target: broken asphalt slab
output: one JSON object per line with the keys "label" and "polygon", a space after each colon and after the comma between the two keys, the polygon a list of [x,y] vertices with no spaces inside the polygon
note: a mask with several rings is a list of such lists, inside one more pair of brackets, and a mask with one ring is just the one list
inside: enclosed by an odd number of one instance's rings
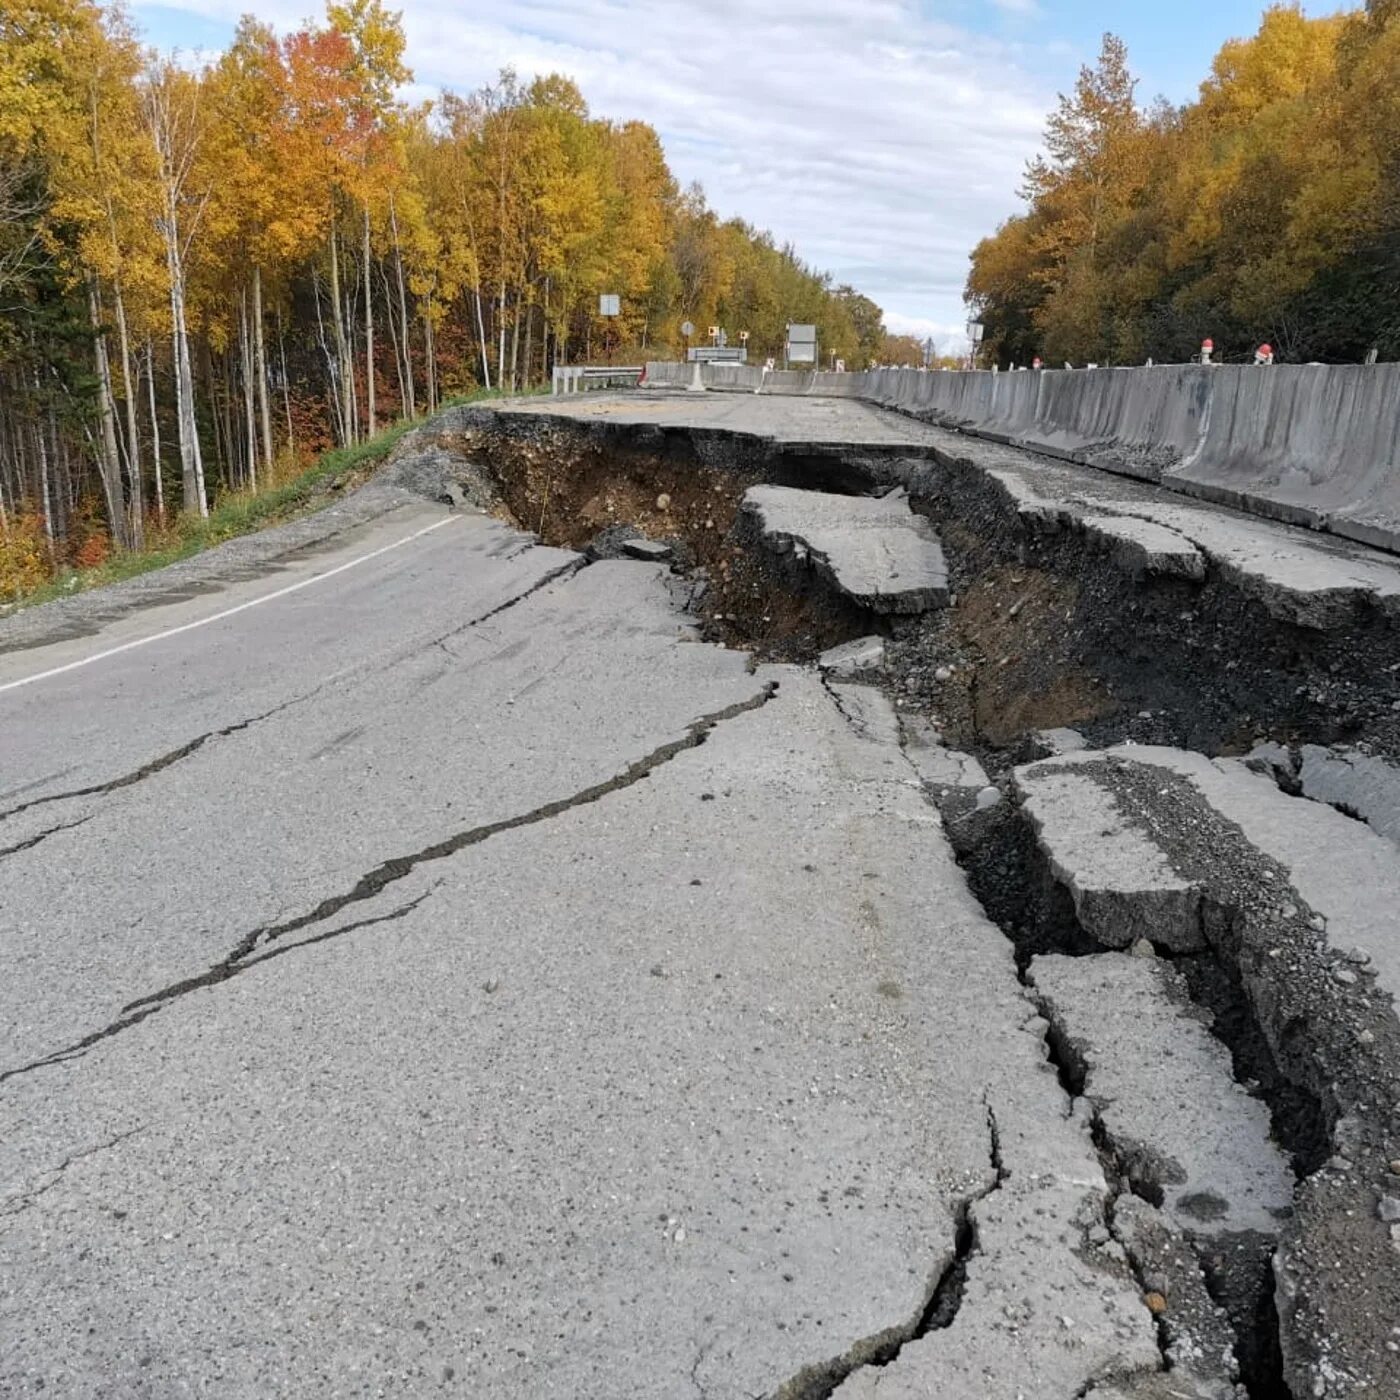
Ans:
{"label": "broken asphalt slab", "polygon": [[881,497],[850,497],[778,486],[755,486],[745,492],[740,510],[766,548],[810,567],[830,585],[862,607],[877,613],[915,613],[947,605],[948,576],[941,546],[929,523],[910,509],[906,495],[896,491]]}

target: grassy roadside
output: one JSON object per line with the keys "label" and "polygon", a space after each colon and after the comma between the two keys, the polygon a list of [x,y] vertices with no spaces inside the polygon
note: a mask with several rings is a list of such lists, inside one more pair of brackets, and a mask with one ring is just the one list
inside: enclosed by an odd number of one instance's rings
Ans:
{"label": "grassy roadside", "polygon": [[[84,591],[129,579],[184,559],[227,540],[290,520],[325,506],[337,495],[360,484],[380,465],[403,435],[426,422],[426,418],[396,423],[361,443],[327,452],[306,469],[261,491],[226,492],[215,501],[207,518],[183,514],[172,521],[148,549],[113,556],[102,564],[86,569],[70,569],[19,598],[0,604],[0,616]],[[442,409],[503,396],[497,391],[484,391],[444,400]]]}

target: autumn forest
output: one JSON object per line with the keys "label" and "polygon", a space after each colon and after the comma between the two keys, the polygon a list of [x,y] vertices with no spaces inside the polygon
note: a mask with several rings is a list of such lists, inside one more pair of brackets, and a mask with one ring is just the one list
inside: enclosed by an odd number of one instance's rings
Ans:
{"label": "autumn forest", "polygon": [[985,328],[989,362],[1139,363],[1187,360],[1210,337],[1221,359],[1247,359],[1264,342],[1283,360],[1362,361],[1373,349],[1384,360],[1400,360],[1400,0],[1373,0],[1362,10],[1309,19],[1294,5],[1272,5],[1255,36],[1223,45],[1195,102],[1179,108],[1163,102],[1143,106],[1122,43],[1109,35],[1100,57],[1049,117],[1043,156],[1029,165],[1022,192],[1028,208],[976,247],[966,293]]}
{"label": "autumn forest", "polygon": [[[330,0],[323,19],[286,34],[245,18],[225,52],[201,63],[149,51],[118,8],[77,0],[0,0],[0,595],[7,599],[129,552],[153,550],[222,501],[258,497],[303,472],[328,449],[350,450],[462,393],[538,387],[559,361],[674,357],[683,321],[749,331],[751,354],[780,354],[788,320],[817,322],[824,353],[857,364],[916,361],[923,347],[886,334],[878,306],[740,220],[719,218],[698,187],[680,188],[650,125],[597,119],[570,78],[501,76],[482,90],[411,104],[400,19],[377,0]],[[1374,0],[1363,10],[1312,20],[1291,4],[1269,8],[1255,37],[1226,43],[1192,104],[1143,104],[1123,45],[1112,36],[1049,118],[1042,153],[1025,172],[1024,209],[974,249],[966,296],[986,329],[985,362],[1136,363],[1190,358],[1209,335],[1225,358],[1245,358],[1267,340],[1282,359],[1400,359],[1400,0]],[[603,292],[621,296],[617,319],[597,315]]]}
{"label": "autumn forest", "polygon": [[[879,308],[738,220],[720,221],[698,188],[679,189],[651,126],[592,119],[577,86],[559,75],[522,82],[509,72],[483,90],[414,107],[401,98],[408,79],[400,19],[375,0],[329,3],[323,22],[283,35],[245,18],[226,52],[202,68],[145,50],[118,9],[72,0],[0,0],[0,555],[11,589],[117,551],[143,548],[175,515],[204,515],[221,492],[257,492],[327,448],[363,442],[385,423],[431,411],[448,396],[478,389],[522,390],[546,381],[554,361],[675,355],[683,320],[748,330],[755,353],[778,353],[788,319],[818,322],[826,350],[852,359],[879,355],[884,335]],[[620,294],[622,315],[606,322],[596,315],[600,292]]]}

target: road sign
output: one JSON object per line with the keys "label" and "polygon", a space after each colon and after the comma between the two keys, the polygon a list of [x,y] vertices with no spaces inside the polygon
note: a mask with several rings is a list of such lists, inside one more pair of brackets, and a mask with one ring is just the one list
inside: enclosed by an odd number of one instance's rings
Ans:
{"label": "road sign", "polygon": [[620,296],[616,294],[601,294],[599,298],[599,315],[605,317],[617,317],[620,313]]}
{"label": "road sign", "polygon": [[814,324],[790,323],[787,328],[788,333],[786,358],[789,364],[816,364],[818,359],[817,329]]}
{"label": "road sign", "polygon": [[691,321],[687,319],[682,324],[680,328],[681,334],[687,339],[694,335],[695,329],[694,325]]}
{"label": "road sign", "polygon": [[972,344],[977,345],[983,340],[984,334],[984,327],[982,323],[975,321],[967,323],[967,335]]}

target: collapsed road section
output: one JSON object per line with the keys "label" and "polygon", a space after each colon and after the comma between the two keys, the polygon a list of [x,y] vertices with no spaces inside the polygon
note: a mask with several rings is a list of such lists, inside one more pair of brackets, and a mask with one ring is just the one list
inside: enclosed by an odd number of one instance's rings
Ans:
{"label": "collapsed road section", "polygon": [[[964,1199],[965,1227],[918,1312],[849,1352],[802,1370],[781,1396],[1067,1395],[1115,1398],[1400,1395],[1400,952],[1396,796],[1400,784],[1400,559],[890,416],[856,403],[661,396],[448,413],[406,443],[391,471],[423,493],[473,502],[592,558],[645,557],[670,563],[673,587],[709,637],[767,660],[811,663],[857,733],[890,731],[958,856],[973,894],[1010,946],[1030,1029],[1058,1078],[1068,1139],[1038,1165],[1008,1130],[1016,1111],[992,1098],[994,1178]],[[1077,1311],[1092,1288],[1124,1350],[1056,1371],[1047,1337],[1094,1351]],[[1157,1343],[1147,1358],[1126,1342],[1137,1326],[1107,1281],[1119,1261]],[[1093,1161],[1071,1166],[1080,1132]],[[1013,1259],[1029,1278],[1008,1286]]]}

